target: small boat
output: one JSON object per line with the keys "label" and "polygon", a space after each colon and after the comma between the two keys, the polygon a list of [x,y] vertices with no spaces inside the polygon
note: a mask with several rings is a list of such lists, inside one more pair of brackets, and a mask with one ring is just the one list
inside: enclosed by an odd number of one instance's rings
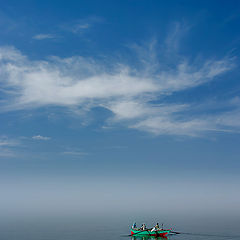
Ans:
{"label": "small boat", "polygon": [[155,236],[149,236],[145,235],[143,236],[133,236],[132,235],[131,240],[168,240],[167,236],[163,237]]}
{"label": "small boat", "polygon": [[168,235],[171,231],[171,229],[160,229],[153,231],[151,230],[153,229],[148,229],[144,230],[136,229],[131,228],[131,235],[134,236],[148,236],[146,235],[151,236],[164,237]]}

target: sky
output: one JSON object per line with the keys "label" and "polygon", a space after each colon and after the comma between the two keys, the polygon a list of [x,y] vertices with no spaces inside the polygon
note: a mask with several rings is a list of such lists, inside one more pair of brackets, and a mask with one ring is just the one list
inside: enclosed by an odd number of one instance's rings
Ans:
{"label": "sky", "polygon": [[240,1],[158,1],[154,0],[80,1],[15,1],[0,1],[0,163],[1,195],[0,206],[1,212],[12,215],[23,214],[55,214],[80,213],[85,215],[123,213],[132,217],[156,213],[168,216],[185,214],[199,216],[205,213],[213,216],[240,217],[239,207],[240,105],[239,61],[240,51]]}

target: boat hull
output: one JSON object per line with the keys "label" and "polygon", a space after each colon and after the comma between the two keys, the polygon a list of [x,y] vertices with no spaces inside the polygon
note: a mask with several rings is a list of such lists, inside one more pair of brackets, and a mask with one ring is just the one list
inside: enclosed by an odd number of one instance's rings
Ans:
{"label": "boat hull", "polygon": [[148,229],[146,230],[139,230],[131,229],[131,235],[134,236],[155,236],[164,237],[168,235],[171,230],[162,230],[152,231]]}

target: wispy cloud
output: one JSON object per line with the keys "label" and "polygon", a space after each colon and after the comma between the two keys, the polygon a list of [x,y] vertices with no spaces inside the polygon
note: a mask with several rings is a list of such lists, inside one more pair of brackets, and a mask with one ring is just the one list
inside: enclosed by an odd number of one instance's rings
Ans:
{"label": "wispy cloud", "polygon": [[15,156],[14,147],[18,146],[21,143],[18,140],[12,139],[7,138],[9,137],[4,136],[0,136],[0,157],[13,157]]}
{"label": "wispy cloud", "polygon": [[128,148],[128,146],[116,145],[112,145],[114,146],[107,146],[104,148],[109,149],[123,150]]}
{"label": "wispy cloud", "polygon": [[38,35],[34,35],[33,38],[33,39],[38,40],[53,39],[57,38],[57,36],[52,34],[36,34]]}
{"label": "wispy cloud", "polygon": [[0,137],[0,147],[7,146],[15,146],[19,144],[19,141],[10,139],[6,137]]}
{"label": "wispy cloud", "polygon": [[88,29],[93,28],[95,25],[103,22],[103,18],[95,16],[90,16],[82,19],[78,19],[70,23],[66,23],[61,27],[65,30],[71,32],[75,34],[81,34],[85,33]]}
{"label": "wispy cloud", "polygon": [[87,29],[91,27],[91,24],[87,23],[77,23],[79,24],[75,24],[71,29],[72,32],[75,33],[81,32],[85,29]]}
{"label": "wispy cloud", "polygon": [[63,153],[63,154],[68,155],[83,156],[89,155],[87,154],[89,153],[78,151],[66,151],[64,152]]}
{"label": "wispy cloud", "polygon": [[15,157],[16,156],[14,152],[12,150],[5,148],[0,148],[0,157]]}
{"label": "wispy cloud", "polygon": [[[77,56],[66,58],[52,57],[43,61],[32,61],[14,48],[10,47],[1,47],[0,52],[0,76],[2,89],[9,90],[15,93],[8,95],[8,104],[1,107],[7,110],[34,108],[45,106],[63,106],[84,111],[96,107],[104,107],[113,113],[112,117],[107,119],[108,127],[120,123],[130,128],[138,129],[156,134],[164,134],[197,136],[206,131],[220,131],[239,128],[236,118],[240,112],[237,107],[232,111],[218,114],[196,115],[190,113],[195,110],[196,106],[189,102],[183,104],[175,101],[165,102],[163,98],[170,98],[173,94],[198,87],[215,80],[235,67],[234,59],[226,57],[219,59],[207,59],[199,61],[190,61],[185,57],[181,56],[177,58],[175,64],[170,67],[163,64],[165,60],[156,56],[154,44],[152,44],[149,52],[138,46],[137,51],[142,54],[138,64],[132,65],[112,61],[108,64],[88,58]],[[48,140],[40,138],[47,138],[39,135],[35,139]],[[228,118],[233,115],[233,119]]]}
{"label": "wispy cloud", "polygon": [[173,53],[179,50],[180,44],[183,37],[188,33],[192,26],[186,23],[175,22],[171,24],[170,30],[168,35],[165,41],[165,46],[168,53],[170,52]]}
{"label": "wispy cloud", "polygon": [[32,139],[37,140],[41,140],[46,141],[52,139],[49,137],[38,135],[34,135],[36,136],[32,136]]}

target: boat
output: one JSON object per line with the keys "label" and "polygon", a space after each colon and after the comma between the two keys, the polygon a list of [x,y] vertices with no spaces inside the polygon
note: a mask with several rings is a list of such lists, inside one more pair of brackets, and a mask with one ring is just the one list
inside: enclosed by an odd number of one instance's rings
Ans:
{"label": "boat", "polygon": [[133,236],[132,235],[131,240],[168,240],[167,236],[163,237],[152,236],[148,236],[144,235],[146,236]]}
{"label": "boat", "polygon": [[171,231],[171,229],[159,229],[152,231],[152,229],[147,229],[143,230],[131,228],[131,236],[153,236],[166,237]]}

